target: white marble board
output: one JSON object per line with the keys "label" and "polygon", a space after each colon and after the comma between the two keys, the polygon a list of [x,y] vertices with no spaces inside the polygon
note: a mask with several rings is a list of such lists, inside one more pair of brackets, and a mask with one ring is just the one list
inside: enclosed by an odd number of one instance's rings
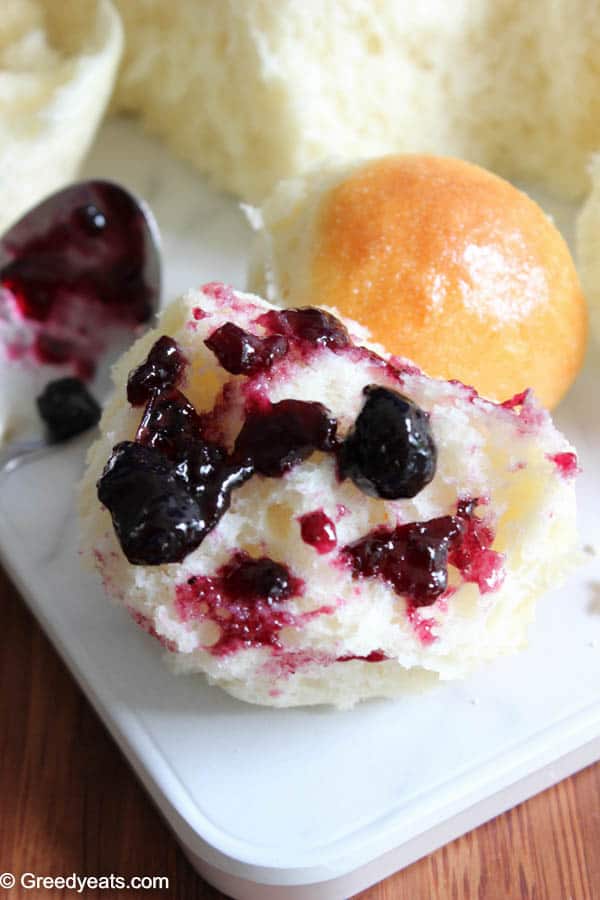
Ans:
{"label": "white marble board", "polygon": [[[108,726],[199,870],[222,889],[239,898],[342,898],[354,893],[600,756],[600,558],[589,553],[565,586],[542,599],[528,650],[515,657],[502,659],[464,682],[445,684],[397,701],[368,702],[346,713],[319,708],[274,710],[245,705],[206,685],[201,677],[176,677],[161,665],[158,646],[105,598],[98,579],[79,567],[74,491],[81,472],[87,438],[16,470],[0,488],[0,550],[2,558],[32,609]],[[153,208],[164,236],[165,297],[215,278],[243,286],[250,231],[234,201],[209,188],[204,180],[125,120],[104,126],[83,173],[116,179],[146,198]],[[597,353],[557,414],[558,423],[578,447],[585,472],[579,481],[580,518],[583,543],[600,548],[600,420],[597,403],[600,367]],[[568,232],[569,211],[553,210]]]}

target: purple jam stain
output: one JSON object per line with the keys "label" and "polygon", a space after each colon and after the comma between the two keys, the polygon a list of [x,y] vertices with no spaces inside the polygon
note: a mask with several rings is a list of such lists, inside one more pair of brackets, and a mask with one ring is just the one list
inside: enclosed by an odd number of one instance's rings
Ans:
{"label": "purple jam stain", "polygon": [[[464,383],[456,379],[449,379],[448,382],[457,388],[462,392],[469,403],[474,403],[480,396],[477,390],[472,386]],[[505,408],[513,408],[515,407],[507,406],[500,404]],[[517,395],[520,397],[523,395]]]}
{"label": "purple jam stain", "polygon": [[236,297],[235,293],[231,287],[221,282],[210,282],[201,286],[200,290],[207,296],[219,301],[233,305],[237,298]]}
{"label": "purple jam stain", "polygon": [[159,642],[163,648],[171,652],[177,652],[177,646],[175,642],[157,633],[151,620],[147,616],[132,608],[128,608],[128,612],[135,623],[144,631]]}
{"label": "purple jam stain", "polygon": [[141,406],[150,400],[154,393],[178,385],[182,378],[187,364],[187,360],[177,342],[168,336],[163,336],[155,342],[145,361],[129,374],[127,385],[127,400],[133,406]]}
{"label": "purple jam stain", "polygon": [[457,517],[462,521],[462,531],[460,539],[449,547],[449,562],[458,569],[463,581],[476,584],[481,594],[492,592],[500,587],[504,578],[504,555],[491,549],[495,536],[494,530],[489,523],[475,514],[476,506],[488,502],[481,500],[460,500],[457,505]]}
{"label": "purple jam stain", "polygon": [[432,633],[432,629],[438,624],[434,618],[423,618],[414,604],[409,604],[407,611],[407,617],[412,626],[415,633],[422,644],[427,646],[435,642],[438,638]]}
{"label": "purple jam stain", "polygon": [[503,402],[497,405],[501,408],[511,411],[519,418],[519,429],[523,434],[528,434],[537,429],[543,424],[547,414],[542,408],[536,405],[534,396],[531,389],[526,389]]}
{"label": "purple jam stain", "polygon": [[220,635],[216,643],[206,648],[212,655],[223,656],[248,647],[269,647],[281,650],[280,631],[286,627],[298,627],[303,620],[303,616],[296,616],[285,609],[283,604],[292,597],[301,595],[305,583],[293,575],[287,567],[266,557],[255,559],[239,550],[214,576],[192,577],[176,587],[176,608],[181,621],[211,620],[220,627]]}
{"label": "purple jam stain", "polygon": [[339,350],[349,347],[351,343],[347,330],[341,321],[331,314],[321,309],[310,307],[295,309],[271,310],[258,317],[257,323],[274,334],[279,334],[298,344],[326,347],[335,350]]}
{"label": "purple jam stain", "polygon": [[294,466],[306,459],[316,450],[330,451],[334,448],[337,423],[323,404],[289,399],[268,406],[250,410],[235,443],[234,460],[251,460],[256,472],[269,477],[281,477]]}
{"label": "purple jam stain", "polygon": [[267,371],[272,367],[275,361],[281,358],[288,352],[288,340],[282,335],[277,334],[262,338],[254,335],[244,330],[232,322],[227,322],[213,332],[205,342],[206,346],[213,352],[224,369],[234,375],[253,375]]}
{"label": "purple jam stain", "polygon": [[531,395],[530,389],[525,389],[499,404],[504,409],[512,410],[521,407],[527,403]]}
{"label": "purple jam stain", "polygon": [[397,372],[404,375],[417,376],[422,376],[423,374],[421,369],[411,361],[404,358],[392,355],[389,360],[389,364],[392,365]]}
{"label": "purple jam stain", "polygon": [[343,548],[342,555],[350,564],[354,577],[376,577],[390,584],[398,594],[408,597],[411,605],[417,607],[431,605],[448,589],[448,563],[458,568],[464,582],[475,582],[482,593],[496,589],[501,583],[503,556],[490,549],[494,536],[492,529],[475,515],[476,501],[459,501],[456,515],[436,518],[427,521],[399,525],[392,529],[384,527],[377,528],[365,537]]}
{"label": "purple jam stain", "polygon": [[577,455],[573,452],[566,451],[553,454],[548,454],[547,458],[554,463],[561,476],[567,480],[573,478],[582,471],[578,463]]}
{"label": "purple jam stain", "polygon": [[337,545],[337,535],[334,522],[327,516],[323,509],[319,509],[302,515],[299,519],[302,539],[306,543],[313,547],[320,554],[326,554],[332,551]]}
{"label": "purple jam stain", "polygon": [[363,346],[359,346],[351,344],[347,351],[347,356],[350,361],[359,364],[366,363],[376,368],[392,380],[401,386],[403,383],[405,375],[413,375],[422,373],[412,371],[413,367],[405,365],[397,366],[393,359],[387,360],[371,349]]}
{"label": "purple jam stain", "polygon": [[133,199],[116,186],[107,182],[70,189],[58,200],[52,198],[34,219],[25,220],[11,231],[10,240],[4,243],[7,259],[0,269],[0,285],[10,305],[12,318],[29,321],[34,337],[29,353],[40,363],[70,365],[79,377],[92,374],[105,347],[102,334],[108,327],[116,325],[134,328],[150,319],[156,304],[155,290],[146,282],[147,239],[145,219]]}
{"label": "purple jam stain", "polygon": [[366,655],[361,655],[349,654],[337,657],[335,661],[338,662],[344,662],[356,660],[371,663],[381,662],[390,659],[382,650],[375,650]]}

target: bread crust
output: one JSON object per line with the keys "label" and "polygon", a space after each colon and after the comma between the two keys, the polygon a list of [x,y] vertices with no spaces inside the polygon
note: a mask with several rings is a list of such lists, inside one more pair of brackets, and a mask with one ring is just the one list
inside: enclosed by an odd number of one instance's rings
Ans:
{"label": "bread crust", "polygon": [[[369,327],[375,340],[384,342],[393,353],[411,358],[432,375],[474,385],[481,394],[500,401],[530,386],[545,405],[553,408],[569,388],[582,365],[587,337],[587,311],[572,257],[560,233],[537,204],[506,181],[477,166],[456,159],[419,155],[391,156],[361,165],[323,195],[315,219],[308,293]],[[311,302],[309,297],[297,297],[291,284],[288,303]],[[285,270],[285,262],[279,259],[275,268]]]}

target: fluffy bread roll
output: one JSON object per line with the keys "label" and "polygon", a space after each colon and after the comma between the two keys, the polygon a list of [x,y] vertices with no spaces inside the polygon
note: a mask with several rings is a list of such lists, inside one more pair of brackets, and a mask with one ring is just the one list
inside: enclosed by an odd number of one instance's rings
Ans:
{"label": "fluffy bread roll", "polygon": [[252,202],[263,197],[280,178],[296,175],[332,155],[350,160],[396,152],[440,153],[464,157],[508,176],[536,180],[571,197],[587,190],[586,159],[600,144],[600,75],[595,61],[600,40],[600,10],[586,0],[531,0],[526,5],[515,0],[432,0],[426,3],[391,0],[370,4],[360,0],[326,2],[287,0],[240,0],[236,3],[219,0],[117,0],[126,31],[126,52],[116,98],[116,107],[140,114],[147,127],[164,138],[175,151],[210,175],[218,184]]}
{"label": "fluffy bread roll", "polygon": [[[108,594],[167,649],[165,656],[178,672],[199,672],[244,701],[279,706],[324,703],[348,706],[365,697],[398,695],[417,677],[457,679],[493,657],[522,647],[539,593],[558,584],[572,563],[575,540],[575,453],[531,395],[497,406],[459,384],[435,380],[372,344],[358,324],[344,319],[347,333],[326,316],[291,317],[256,297],[213,284],[187,294],[164,309],[157,329],[136,342],[114,369],[115,390],[102,419],[101,436],[91,449],[81,492],[83,553],[101,574]],[[354,474],[340,479],[335,449],[306,450],[288,459],[284,472],[264,469],[265,459],[296,442],[298,420],[273,429],[269,416],[293,401],[294,417],[323,403],[337,424],[337,441],[357,441],[358,417],[379,390],[401,394],[425,413],[437,453],[437,466],[429,481],[395,499],[383,499]],[[230,503],[212,529],[178,561],[162,562],[153,553],[190,532],[188,484],[195,484],[194,452],[217,438],[234,459],[251,451],[257,471],[230,494]],[[254,429],[255,447],[239,437],[255,417],[264,425]],[[381,419],[372,413],[370,429],[388,428],[390,407]],[[200,477],[201,499],[211,495],[210,475]],[[197,424],[185,397],[202,416]],[[378,474],[386,480],[390,469],[383,465]],[[166,470],[170,489],[160,488]],[[211,472],[208,454],[201,470]],[[266,575],[273,591],[263,592]]]}
{"label": "fluffy bread roll", "polygon": [[87,151],[111,94],[123,43],[122,29],[119,17],[109,0],[3,0],[0,18],[0,221],[0,233],[40,199],[74,178],[78,166]]}
{"label": "fluffy bread roll", "polygon": [[333,306],[362,324],[393,353],[410,358],[432,375],[471,384],[484,396],[501,401],[530,386],[544,405],[554,407],[571,385],[582,364],[587,336],[587,312],[574,264],[562,236],[536,203],[504,180],[472,164],[449,158],[407,154],[358,163],[326,166],[280,184],[252,218],[259,230],[250,283],[251,289],[292,307],[315,303]]}
{"label": "fluffy bread roll", "polygon": [[593,159],[590,166],[590,174],[592,181],[592,190],[580,212],[577,221],[577,261],[582,283],[590,309],[590,320],[593,334],[597,342],[600,342],[600,155],[596,155]]}

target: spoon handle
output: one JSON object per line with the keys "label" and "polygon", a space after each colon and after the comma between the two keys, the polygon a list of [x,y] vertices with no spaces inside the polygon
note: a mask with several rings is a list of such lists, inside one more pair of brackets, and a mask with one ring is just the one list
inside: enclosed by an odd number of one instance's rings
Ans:
{"label": "spoon handle", "polygon": [[0,477],[8,474],[18,467],[21,463],[31,458],[40,452],[48,448],[49,444],[44,438],[37,438],[26,441],[10,444],[4,448],[0,448]]}

